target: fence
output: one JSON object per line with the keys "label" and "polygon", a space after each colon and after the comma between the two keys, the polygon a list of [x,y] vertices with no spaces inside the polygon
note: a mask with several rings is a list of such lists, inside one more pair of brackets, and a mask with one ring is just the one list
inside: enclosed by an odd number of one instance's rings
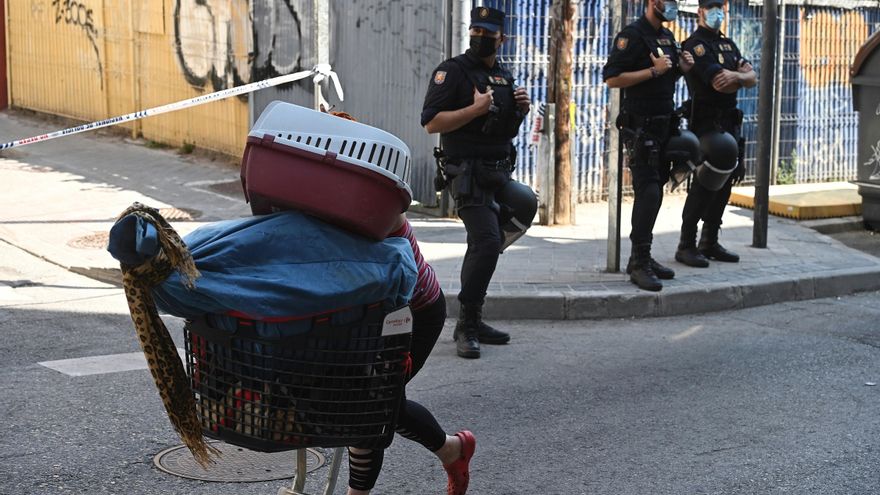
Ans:
{"label": "fence", "polygon": [[[777,158],[772,179],[775,183],[810,182],[854,179],[856,175],[857,114],[853,111],[848,69],[859,47],[880,25],[880,7],[846,8],[854,4],[846,2],[825,2],[826,6],[791,5],[792,1],[780,1],[780,36],[778,73],[770,76],[776,78],[779,97],[775,148]],[[609,52],[612,38],[610,0],[587,0],[577,2],[573,77],[574,129],[574,163],[579,202],[602,201],[606,196],[605,167],[604,157],[608,127],[607,105],[610,92],[601,80],[601,71]],[[498,0],[479,3],[505,10],[509,15],[507,30],[510,40],[500,54],[501,60],[511,68],[518,81],[529,89],[533,102],[546,102],[549,37],[550,2],[534,0]],[[730,2],[725,30],[759,72],[762,37],[763,8],[753,2]],[[746,185],[755,178],[758,87],[739,92],[740,107],[745,113],[743,131],[746,142]],[[527,137],[527,129],[522,130],[518,144],[521,160],[517,178],[531,184],[535,182],[536,154]],[[680,42],[697,26],[696,8],[685,8],[671,28]],[[644,2],[638,0],[628,3],[628,22],[635,21],[644,10]],[[683,78],[676,91],[676,100],[679,104],[688,97]]]}

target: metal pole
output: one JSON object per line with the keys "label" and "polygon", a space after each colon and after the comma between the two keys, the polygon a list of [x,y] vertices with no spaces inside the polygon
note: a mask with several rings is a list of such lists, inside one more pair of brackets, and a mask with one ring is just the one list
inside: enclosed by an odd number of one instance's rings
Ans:
{"label": "metal pole", "polygon": [[772,144],[773,114],[773,96],[777,41],[777,0],[765,0],[763,4],[764,12],[763,33],[762,37],[764,41],[762,48],[761,61],[758,122],[758,134],[754,208],[753,247],[767,248],[767,237],[769,206],[769,195],[770,157]]}
{"label": "metal pole", "polygon": [[785,39],[786,27],[785,21],[786,17],[786,8],[784,0],[780,0],[779,11],[781,21],[779,33],[778,53],[776,58],[777,62],[774,93],[776,98],[774,106],[773,127],[773,146],[771,154],[770,168],[770,184],[776,184],[778,172],[777,173],[780,157],[780,142],[781,138],[780,133],[783,92]]}
{"label": "metal pole", "polygon": [[[617,273],[620,269],[621,235],[622,176],[622,156],[617,128],[613,124],[620,110],[620,90],[610,92],[609,111],[607,117],[608,129],[606,168],[608,180],[608,216],[607,257],[606,268],[608,272]],[[617,33],[622,30],[626,13],[622,0],[613,0],[611,4],[612,32]]]}
{"label": "metal pole", "polygon": [[[129,66],[131,73],[131,94],[133,102],[133,108],[141,108],[141,103],[138,73],[139,64],[138,63],[138,51],[137,47],[138,37],[138,31],[135,25],[135,2],[129,3],[129,13],[130,33],[131,39],[129,47],[130,64]],[[131,132],[131,137],[135,139],[139,136],[141,127],[140,120],[133,121]]]}
{"label": "metal pole", "polygon": [[[453,41],[455,38],[454,33],[457,27],[456,18],[456,0],[447,0],[445,4],[445,14],[444,19],[446,19],[445,28],[444,53],[444,57],[448,59],[453,57]],[[439,214],[443,217],[452,217],[449,191],[445,188],[439,192]],[[433,137],[433,143],[435,147],[439,145],[439,134]]]}
{"label": "metal pole", "polygon": [[[313,0],[314,35],[315,64],[329,64],[329,54],[329,0]],[[314,108],[321,111],[321,103],[322,97],[320,83],[314,84]]]}

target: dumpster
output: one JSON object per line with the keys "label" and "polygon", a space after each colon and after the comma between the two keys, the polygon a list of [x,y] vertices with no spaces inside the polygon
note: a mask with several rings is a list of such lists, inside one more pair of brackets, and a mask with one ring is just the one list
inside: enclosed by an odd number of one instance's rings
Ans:
{"label": "dumpster", "polygon": [[880,31],[869,38],[857,53],[851,68],[851,78],[854,109],[859,113],[857,167],[857,183],[859,193],[862,197],[862,213],[866,227],[875,230],[880,230],[880,49]]}

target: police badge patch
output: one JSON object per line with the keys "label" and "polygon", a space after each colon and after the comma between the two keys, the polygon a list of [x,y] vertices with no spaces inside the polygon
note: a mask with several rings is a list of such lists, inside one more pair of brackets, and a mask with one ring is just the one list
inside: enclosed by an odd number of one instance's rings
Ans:
{"label": "police badge patch", "polygon": [[694,54],[699,57],[705,55],[705,48],[702,44],[698,44],[694,49]]}
{"label": "police badge patch", "polygon": [[616,45],[618,50],[624,50],[627,48],[628,44],[628,38],[623,37],[619,37]]}
{"label": "police badge patch", "polygon": [[434,79],[434,83],[437,85],[443,84],[445,81],[446,75],[446,71],[437,71],[435,74]]}
{"label": "police badge patch", "polygon": [[480,17],[483,18],[487,18],[489,14],[489,12],[487,8],[481,8],[479,12]]}

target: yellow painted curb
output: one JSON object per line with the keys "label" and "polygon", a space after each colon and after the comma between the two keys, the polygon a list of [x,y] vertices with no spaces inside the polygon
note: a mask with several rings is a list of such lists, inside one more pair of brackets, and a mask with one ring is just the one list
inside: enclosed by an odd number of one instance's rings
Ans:
{"label": "yellow painted curb", "polygon": [[[856,185],[843,182],[833,183],[787,185],[770,187],[769,201],[769,213],[778,216],[800,220],[854,216],[860,215],[862,201]],[[736,206],[754,209],[754,187],[739,187],[733,189],[730,198],[729,203]]]}

